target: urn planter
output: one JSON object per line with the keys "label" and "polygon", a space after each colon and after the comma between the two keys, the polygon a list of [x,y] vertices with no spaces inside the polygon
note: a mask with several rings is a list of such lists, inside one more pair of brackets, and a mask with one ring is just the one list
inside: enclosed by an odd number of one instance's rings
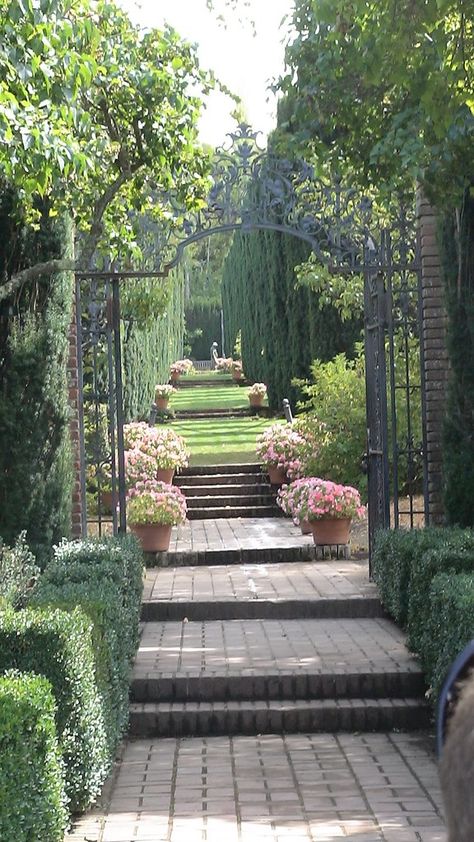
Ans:
{"label": "urn planter", "polygon": [[270,484],[273,485],[280,486],[288,481],[288,478],[284,468],[277,466],[269,466],[267,470],[269,476]]}
{"label": "urn planter", "polygon": [[249,395],[249,402],[251,407],[254,408],[261,408],[263,405],[264,396],[262,395]]}
{"label": "urn planter", "polygon": [[172,483],[175,471],[175,468],[158,468],[157,471],[156,478],[158,481],[170,484]]}
{"label": "urn planter", "polygon": [[163,411],[167,409],[168,407],[169,402],[169,398],[165,397],[157,396],[155,399],[155,403],[157,408],[159,411]]}

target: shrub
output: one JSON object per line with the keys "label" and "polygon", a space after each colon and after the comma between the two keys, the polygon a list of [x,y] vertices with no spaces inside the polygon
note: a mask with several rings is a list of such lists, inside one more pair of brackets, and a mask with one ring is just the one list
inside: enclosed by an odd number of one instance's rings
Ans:
{"label": "shrub", "polygon": [[474,576],[443,573],[435,576],[431,584],[424,640],[425,650],[425,658],[429,666],[428,678],[433,690],[433,701],[436,702],[451,664],[464,647],[473,638],[474,622]]}
{"label": "shrub", "polygon": [[408,618],[408,642],[410,647],[420,654],[423,667],[430,673],[432,666],[430,655],[432,649],[427,631],[429,623],[430,605],[428,598],[429,591],[433,578],[440,573],[474,573],[474,532],[461,532],[456,537],[452,537],[449,545],[430,549],[414,559],[410,576],[410,594]]}
{"label": "shrub", "polygon": [[12,548],[2,544],[0,538],[0,598],[16,608],[21,607],[26,601],[29,592],[33,586],[40,572],[33,555],[26,544],[26,533],[22,532]]}
{"label": "shrub", "polygon": [[383,604],[391,615],[403,628],[407,628],[409,604],[411,596],[410,576],[416,561],[428,550],[448,546],[454,542],[464,540],[465,532],[459,529],[431,528],[415,530],[385,530],[377,533],[373,563],[373,576],[378,585]]}
{"label": "shrub", "polygon": [[95,682],[92,625],[85,613],[77,608],[69,613],[58,610],[43,611],[27,609],[17,612],[11,610],[0,612],[0,672],[14,668],[27,672],[33,671],[46,677],[51,684],[57,705],[56,717],[57,731],[65,766],[66,790],[72,811],[84,809],[98,794],[110,767],[101,700]]}
{"label": "shrub", "polygon": [[[118,743],[125,730],[128,720],[128,697],[130,673],[130,644],[127,632],[130,619],[122,603],[119,584],[108,579],[105,570],[103,576],[98,575],[77,581],[57,581],[46,582],[42,580],[39,587],[32,600],[32,606],[38,608],[59,608],[66,611],[79,607],[88,617],[92,623],[92,644],[93,648],[95,681],[101,702],[101,718],[106,729],[108,757],[113,760]],[[74,576],[91,571],[83,565],[75,565]]]}
{"label": "shrub", "polygon": [[1,798],[0,821],[0,839],[18,842],[62,842],[67,822],[67,812],[65,804],[63,771],[55,725],[55,704],[50,685],[45,678],[34,675],[10,673],[0,678],[0,788]]}

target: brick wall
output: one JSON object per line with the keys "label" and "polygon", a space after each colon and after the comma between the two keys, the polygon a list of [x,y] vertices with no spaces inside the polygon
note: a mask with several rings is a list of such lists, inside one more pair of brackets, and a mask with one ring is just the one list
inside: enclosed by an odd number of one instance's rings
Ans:
{"label": "brick wall", "polygon": [[445,408],[449,365],[446,344],[446,314],[439,254],[436,237],[436,214],[424,196],[419,192],[417,198],[417,211],[421,240],[422,294],[422,309],[423,319],[422,338],[425,362],[426,414],[428,477],[428,489],[430,509],[430,523],[435,524],[442,524],[444,520],[444,512],[442,496],[442,431]]}

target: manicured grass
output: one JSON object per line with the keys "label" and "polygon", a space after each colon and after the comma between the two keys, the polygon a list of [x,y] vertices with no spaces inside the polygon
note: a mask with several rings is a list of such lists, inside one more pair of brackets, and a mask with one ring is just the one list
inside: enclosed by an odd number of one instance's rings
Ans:
{"label": "manicured grass", "polygon": [[174,411],[193,409],[194,410],[231,409],[249,408],[249,403],[247,393],[247,388],[231,385],[227,386],[223,385],[217,386],[196,386],[191,389],[179,389],[172,395],[170,406]]}
{"label": "manicured grass", "polygon": [[257,457],[255,451],[256,438],[270,425],[275,423],[275,419],[266,419],[254,416],[241,418],[195,419],[173,422],[172,427],[175,432],[184,437],[191,452],[191,465],[196,465],[257,462]]}
{"label": "manicured grass", "polygon": [[213,370],[215,371],[208,370],[210,371],[196,371],[181,376],[180,382],[208,379],[216,380],[216,382],[226,382],[231,381],[232,378],[230,373],[224,373],[219,371]]}

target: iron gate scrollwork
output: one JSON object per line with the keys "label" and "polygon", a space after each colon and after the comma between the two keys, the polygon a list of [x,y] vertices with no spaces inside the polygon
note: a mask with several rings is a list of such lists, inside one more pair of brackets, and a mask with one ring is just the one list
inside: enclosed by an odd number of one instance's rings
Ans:
{"label": "iron gate scrollwork", "polygon": [[[189,216],[171,194],[167,201],[177,223],[163,230],[146,218],[140,224],[143,240],[143,265],[133,270],[89,271],[76,274],[78,337],[82,359],[83,470],[82,491],[85,508],[90,503],[86,519],[100,534],[108,522],[115,533],[126,529],[121,346],[120,285],[134,278],[164,278],[178,261],[186,245],[217,232],[271,230],[294,235],[309,243],[317,259],[333,273],[361,276],[364,285],[369,543],[371,557],[377,530],[392,525],[415,526],[422,515],[427,520],[426,461],[423,372],[420,337],[421,327],[420,263],[413,218],[402,207],[392,213],[389,228],[386,217],[379,219],[370,198],[338,180],[319,179],[313,167],[304,161],[288,161],[258,147],[257,134],[243,124],[230,137],[230,144],[216,152],[206,206]],[[104,493],[111,492],[110,514],[105,518]],[[114,255],[114,265],[120,265],[120,255]]]}

